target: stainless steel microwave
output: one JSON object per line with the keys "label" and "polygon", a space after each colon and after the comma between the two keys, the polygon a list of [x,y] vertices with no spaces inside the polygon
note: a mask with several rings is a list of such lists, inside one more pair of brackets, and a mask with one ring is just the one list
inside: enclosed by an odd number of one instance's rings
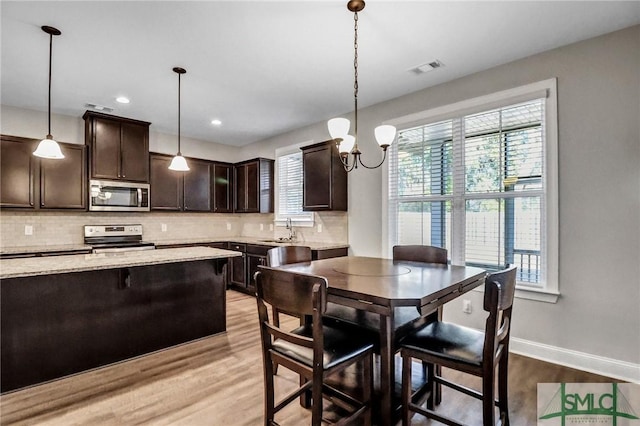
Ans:
{"label": "stainless steel microwave", "polygon": [[144,211],[150,211],[149,198],[150,184],[113,181],[95,180],[89,180],[89,211],[127,211],[131,212]]}

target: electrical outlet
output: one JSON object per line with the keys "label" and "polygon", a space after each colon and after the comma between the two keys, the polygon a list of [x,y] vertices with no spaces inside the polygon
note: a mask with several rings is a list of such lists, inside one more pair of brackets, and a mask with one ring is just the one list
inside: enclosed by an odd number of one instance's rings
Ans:
{"label": "electrical outlet", "polygon": [[272,231],[274,230],[274,226],[272,222],[269,226],[269,230]]}
{"label": "electrical outlet", "polygon": [[318,224],[317,225],[317,232],[320,233],[322,232],[323,228],[321,223],[320,223]]}
{"label": "electrical outlet", "polygon": [[261,223],[260,226],[260,231],[263,231],[264,229],[264,224]]}
{"label": "electrical outlet", "polygon": [[163,224],[165,223],[161,224],[161,232],[166,232],[167,230],[167,224]]}
{"label": "electrical outlet", "polygon": [[231,223],[226,223],[226,226],[227,230],[231,230]]}
{"label": "electrical outlet", "polygon": [[33,235],[33,226],[31,225],[25,225],[24,231],[24,235],[29,236]]}
{"label": "electrical outlet", "polygon": [[463,301],[463,312],[467,314],[471,314],[472,310],[472,307],[471,300],[465,299]]}

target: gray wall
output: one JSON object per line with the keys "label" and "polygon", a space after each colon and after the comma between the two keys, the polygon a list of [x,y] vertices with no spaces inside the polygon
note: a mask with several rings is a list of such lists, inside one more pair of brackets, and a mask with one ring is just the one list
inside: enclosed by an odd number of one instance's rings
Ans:
{"label": "gray wall", "polygon": [[[373,141],[373,128],[383,121],[534,82],[556,77],[558,82],[559,158],[559,275],[561,296],[556,304],[517,299],[514,309],[513,335],[532,342],[632,363],[640,363],[640,25],[536,55],[389,101],[361,111],[359,129],[363,159],[378,159],[379,150]],[[378,170],[357,170],[349,175],[349,241],[354,255],[383,256],[382,172]],[[324,121],[250,146],[244,149],[271,151],[276,147],[310,140],[321,141],[329,138]],[[450,304],[445,311],[448,318],[478,328],[483,328],[481,292],[470,293],[474,308],[473,315],[461,314],[461,300]]]}

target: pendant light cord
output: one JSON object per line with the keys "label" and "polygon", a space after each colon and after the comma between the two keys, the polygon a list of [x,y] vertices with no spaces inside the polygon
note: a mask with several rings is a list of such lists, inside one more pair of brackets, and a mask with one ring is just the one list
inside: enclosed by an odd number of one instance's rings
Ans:
{"label": "pendant light cord", "polygon": [[50,33],[50,43],[49,66],[49,79],[48,84],[49,82],[48,95],[48,133],[47,138],[52,140],[51,129],[51,94],[52,72],[52,44],[53,34]]}
{"label": "pendant light cord", "polygon": [[178,89],[178,140],[178,155],[182,155],[181,152],[181,132],[180,128],[181,120],[181,75],[182,74],[178,73],[179,80]]}
{"label": "pendant light cord", "polygon": [[354,115],[355,113],[354,122],[355,120],[354,127],[355,148],[357,152],[358,138],[357,140],[358,124],[358,12],[354,12]]}

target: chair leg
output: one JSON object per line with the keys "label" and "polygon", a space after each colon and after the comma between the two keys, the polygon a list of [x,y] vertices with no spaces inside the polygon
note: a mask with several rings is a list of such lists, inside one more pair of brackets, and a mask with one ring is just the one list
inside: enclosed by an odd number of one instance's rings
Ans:
{"label": "chair leg", "polygon": [[498,402],[499,411],[502,421],[502,426],[509,426],[508,396],[508,353],[504,353],[498,367]]}
{"label": "chair leg", "polygon": [[483,376],[482,391],[483,399],[482,397],[483,411],[483,425],[495,425],[495,411],[494,407],[495,393],[495,366],[485,366],[485,371]]}
{"label": "chair leg", "polygon": [[412,386],[411,382],[412,370],[412,358],[406,354],[402,354],[402,407],[402,426],[409,426],[411,417],[409,406],[411,402],[411,390]]}
{"label": "chair leg", "polygon": [[322,398],[323,378],[322,371],[320,371],[318,375],[315,371],[312,386],[312,404],[311,408],[312,414],[312,419],[311,426],[321,426],[323,407],[323,396]]}
{"label": "chair leg", "polygon": [[274,392],[273,365],[272,361],[269,359],[265,359],[264,374],[265,385],[264,392],[264,426],[271,426],[274,422],[275,411]]}
{"label": "chair leg", "polygon": [[368,409],[365,413],[364,418],[364,425],[367,426],[371,425],[372,421],[373,397],[373,356],[372,354],[363,359],[363,402],[368,405]]}
{"label": "chair leg", "polygon": [[427,399],[426,405],[428,410],[433,410],[435,406],[439,403],[437,399],[438,397],[439,384],[436,384],[434,379],[438,370],[438,366],[431,364],[427,363],[427,374],[426,378],[429,389],[429,395]]}

